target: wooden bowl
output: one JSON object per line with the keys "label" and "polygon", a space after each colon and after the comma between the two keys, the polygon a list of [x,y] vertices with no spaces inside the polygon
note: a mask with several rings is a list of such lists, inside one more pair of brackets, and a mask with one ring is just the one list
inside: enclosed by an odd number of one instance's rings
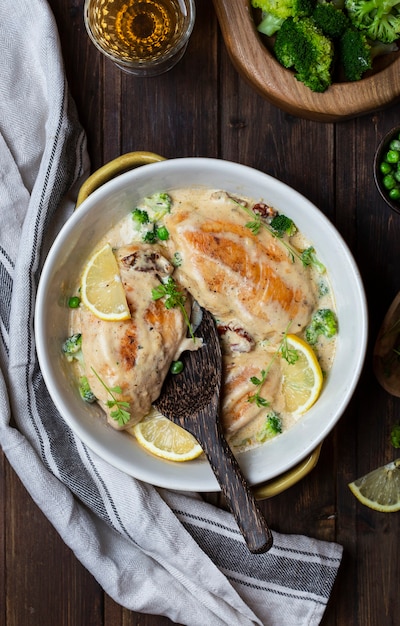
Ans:
{"label": "wooden bowl", "polygon": [[227,50],[236,69],[259,93],[273,104],[292,115],[323,122],[333,122],[356,117],[388,106],[400,100],[400,51],[380,57],[374,61],[374,69],[368,72],[362,80],[354,82],[339,82],[332,85],[323,93],[315,93],[297,80],[292,71],[282,67],[265,44],[255,25],[250,0],[213,0],[215,9]]}

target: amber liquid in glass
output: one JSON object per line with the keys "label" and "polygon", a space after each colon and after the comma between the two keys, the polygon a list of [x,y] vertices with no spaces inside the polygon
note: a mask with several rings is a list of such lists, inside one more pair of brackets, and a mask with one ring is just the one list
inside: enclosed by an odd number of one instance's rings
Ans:
{"label": "amber liquid in glass", "polygon": [[89,5],[88,20],[93,33],[99,44],[104,50],[124,61],[151,62],[168,54],[168,50],[174,46],[181,33],[185,21],[184,6],[177,0],[95,0]]}

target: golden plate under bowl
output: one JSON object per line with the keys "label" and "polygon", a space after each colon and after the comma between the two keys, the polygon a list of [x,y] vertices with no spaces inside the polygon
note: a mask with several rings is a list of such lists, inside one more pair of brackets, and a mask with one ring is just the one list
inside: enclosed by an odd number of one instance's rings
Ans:
{"label": "golden plate under bowl", "polygon": [[250,0],[213,0],[215,9],[227,50],[234,66],[244,79],[252,85],[254,89],[274,105],[293,115],[317,121],[332,122],[353,118],[391,105],[400,99],[400,51],[386,55],[375,60],[373,69],[361,81],[335,83],[323,93],[314,93],[295,78],[293,72],[282,67],[264,43],[255,26]]}

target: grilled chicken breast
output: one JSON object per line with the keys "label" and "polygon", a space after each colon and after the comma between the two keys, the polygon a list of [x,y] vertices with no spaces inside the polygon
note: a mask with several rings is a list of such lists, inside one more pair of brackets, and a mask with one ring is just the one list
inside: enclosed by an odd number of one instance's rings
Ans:
{"label": "grilled chicken breast", "polygon": [[293,260],[281,241],[262,227],[255,236],[246,225],[250,218],[243,209],[226,194],[219,193],[205,199],[204,205],[191,206],[182,202],[164,219],[170,234],[169,246],[180,253],[182,262],[176,273],[180,281],[190,292],[200,305],[212,312],[217,319],[232,327],[241,327],[256,340],[282,332],[290,326],[291,332],[300,332],[307,323],[315,303],[311,280],[301,263]]}
{"label": "grilled chicken breast", "polygon": [[[274,354],[259,347],[250,352],[224,355],[223,360],[223,369],[224,379],[221,403],[221,419],[224,431],[228,439],[236,432],[246,426],[251,422],[265,416],[268,410],[265,406],[259,406],[251,397],[257,393],[271,405],[278,406],[281,383],[281,374],[279,364],[279,359],[272,361]],[[272,362],[267,377],[263,385],[259,388],[251,382],[252,376],[261,379],[261,372]]]}
{"label": "grilled chicken breast", "polygon": [[[150,411],[152,402],[158,397],[165,377],[171,364],[185,345],[187,327],[181,311],[178,307],[167,309],[163,300],[152,300],[152,289],[160,284],[160,280],[172,274],[174,268],[155,245],[135,244],[118,249],[115,253],[131,314],[131,320],[116,322],[102,321],[84,307],[80,307],[75,324],[82,334],[82,348],[86,373],[91,389],[106,413],[109,423],[116,429],[130,427]],[[129,403],[130,421],[122,427],[110,414],[116,409],[108,406],[111,396],[99,379],[100,378],[108,388],[121,387],[121,393],[113,393],[117,399]],[[185,301],[190,310],[190,296]]]}

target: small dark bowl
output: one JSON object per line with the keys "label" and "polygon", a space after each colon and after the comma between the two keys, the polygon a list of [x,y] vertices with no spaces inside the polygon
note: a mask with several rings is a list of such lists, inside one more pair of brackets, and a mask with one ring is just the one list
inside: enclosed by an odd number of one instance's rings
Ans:
{"label": "small dark bowl", "polygon": [[397,213],[400,214],[400,199],[395,200],[390,197],[388,189],[383,185],[383,175],[380,169],[380,165],[383,160],[392,140],[399,138],[400,132],[400,126],[396,126],[389,131],[383,138],[379,144],[375,154],[373,167],[375,183],[380,194],[389,207]]}

